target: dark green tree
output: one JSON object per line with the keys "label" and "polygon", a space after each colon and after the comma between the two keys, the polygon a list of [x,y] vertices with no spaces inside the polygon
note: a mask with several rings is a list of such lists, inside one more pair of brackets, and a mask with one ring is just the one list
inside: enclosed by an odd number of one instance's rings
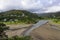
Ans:
{"label": "dark green tree", "polygon": [[0,24],[0,40],[3,40],[9,37],[5,34],[5,32],[9,27],[8,28],[5,24],[1,23]]}

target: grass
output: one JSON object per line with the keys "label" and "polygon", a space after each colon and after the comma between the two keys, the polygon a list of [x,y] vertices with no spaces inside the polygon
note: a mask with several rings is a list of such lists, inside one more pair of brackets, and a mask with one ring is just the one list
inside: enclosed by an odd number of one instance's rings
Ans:
{"label": "grass", "polygon": [[8,25],[11,24],[26,24],[22,22],[0,22]]}
{"label": "grass", "polygon": [[1,22],[0,20],[0,23],[11,24],[32,24],[36,22],[34,21],[13,21]]}
{"label": "grass", "polygon": [[60,21],[56,21],[52,20],[51,23],[56,24],[60,24]]}
{"label": "grass", "polygon": [[30,40],[33,39],[29,36],[21,36],[23,37],[17,36],[13,36],[15,37],[8,38],[4,38],[1,40]]}
{"label": "grass", "polygon": [[50,23],[55,24],[60,24],[60,19],[47,19],[50,20]]}

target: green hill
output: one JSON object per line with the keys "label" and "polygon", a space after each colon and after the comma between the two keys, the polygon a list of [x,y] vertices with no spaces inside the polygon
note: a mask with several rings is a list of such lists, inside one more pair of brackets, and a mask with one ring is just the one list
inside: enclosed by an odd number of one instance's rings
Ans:
{"label": "green hill", "polygon": [[60,18],[60,12],[49,12],[51,13],[45,13],[37,14],[37,15],[42,17],[46,17],[53,18],[51,17]]}
{"label": "green hill", "polygon": [[22,10],[9,10],[11,11],[1,12],[0,15],[0,22],[12,22],[17,23],[15,22],[19,23],[17,22],[22,23],[35,23],[37,20],[38,16],[37,15],[32,13],[28,11]]}

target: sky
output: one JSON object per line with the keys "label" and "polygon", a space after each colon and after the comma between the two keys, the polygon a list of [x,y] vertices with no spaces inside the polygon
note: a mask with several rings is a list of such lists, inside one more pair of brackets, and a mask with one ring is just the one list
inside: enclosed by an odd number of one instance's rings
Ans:
{"label": "sky", "polygon": [[19,10],[27,10],[35,13],[39,13],[52,12],[60,11],[60,0],[0,0],[0,12],[5,11],[16,9]]}

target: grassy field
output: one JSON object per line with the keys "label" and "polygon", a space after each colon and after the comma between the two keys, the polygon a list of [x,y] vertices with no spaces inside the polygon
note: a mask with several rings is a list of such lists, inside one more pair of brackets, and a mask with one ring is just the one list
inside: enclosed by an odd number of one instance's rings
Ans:
{"label": "grassy field", "polygon": [[50,19],[51,21],[51,23],[56,24],[60,24],[60,19]]}
{"label": "grassy field", "polygon": [[22,22],[3,22],[3,23],[8,25],[13,24],[26,24]]}

